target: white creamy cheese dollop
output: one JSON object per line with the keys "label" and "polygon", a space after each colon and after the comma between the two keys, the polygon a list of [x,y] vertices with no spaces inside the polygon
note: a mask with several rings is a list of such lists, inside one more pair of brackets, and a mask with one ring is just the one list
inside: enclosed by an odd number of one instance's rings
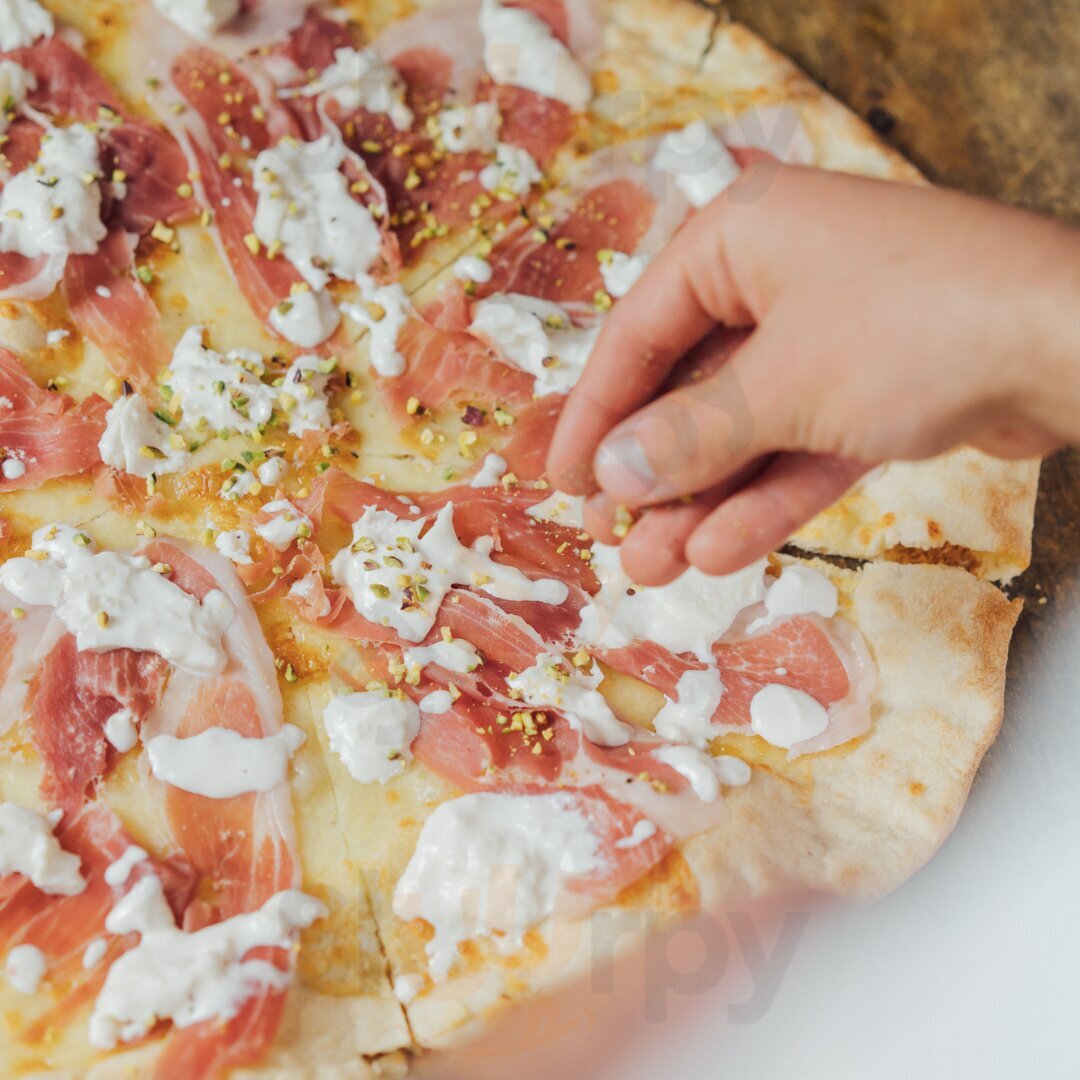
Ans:
{"label": "white creamy cheese dollop", "polygon": [[354,779],[362,783],[386,783],[404,771],[412,759],[410,747],[420,730],[420,717],[418,707],[413,701],[380,691],[363,691],[333,698],[324,709],[322,720],[329,739],[330,746]]}
{"label": "white creamy cheese dollop", "polygon": [[297,93],[304,97],[327,94],[345,110],[351,112],[361,108],[370,113],[387,115],[396,129],[404,131],[411,127],[414,117],[405,100],[406,88],[400,73],[373,48],[338,47],[334,53],[334,61],[312,82],[296,91],[287,91],[284,97]]}
{"label": "white creamy cheese dollop", "polygon": [[459,105],[446,108],[435,115],[435,128],[444,146],[452,153],[465,153],[470,152],[493,153],[498,145],[502,118],[497,105],[493,102],[480,102],[473,104]]}
{"label": "white creamy cheese dollop", "polygon": [[258,199],[252,230],[266,247],[280,246],[281,254],[296,268],[313,290],[323,290],[334,277],[356,282],[368,272],[378,258],[383,240],[378,225],[370,211],[350,194],[348,180],[340,170],[346,156],[342,139],[328,134],[308,143],[289,137],[259,154],[253,165],[253,180]]}
{"label": "white creamy cheese dollop", "polygon": [[394,892],[393,911],[400,919],[424,918],[435,932],[426,946],[432,978],[438,981],[447,977],[461,942],[495,931],[507,934],[510,946],[519,946],[524,931],[556,913],[561,891],[567,880],[599,870],[604,864],[598,836],[568,794],[516,795],[481,793],[455,798],[438,806],[425,822],[412,857]]}
{"label": "white creamy cheese dollop", "polygon": [[49,257],[60,265],[72,254],[94,254],[107,232],[101,219],[100,154],[96,135],[85,125],[73,124],[65,128],[49,127],[43,135],[38,159],[6,182],[0,195],[0,252],[16,252],[28,258]]}
{"label": "white creamy cheese dollop", "polygon": [[51,37],[54,31],[54,22],[51,13],[37,0],[0,0],[0,51],[5,52],[29,46],[37,39],[43,37]]}
{"label": "white creamy cheese dollop", "polygon": [[206,427],[214,431],[234,431],[250,435],[270,421],[278,392],[261,381],[266,371],[262,356],[251,350],[237,350],[222,354],[203,344],[206,327],[196,325],[188,328],[176,346],[167,374],[168,384],[174,395],[169,404],[182,407],[184,426],[200,429]]}
{"label": "white creamy cheese dollop", "polygon": [[291,975],[264,958],[244,959],[251,950],[260,947],[291,948],[298,932],[328,914],[324,904],[293,889],[277,893],[256,911],[234,916],[189,934],[178,928],[157,876],[147,875],[137,882],[114,906],[105,920],[106,930],[113,935],[140,934],[139,943],[114,961],[96,1001],[89,1025],[89,1040],[94,1047],[107,1050],[144,1037],[159,1021],[168,1020],[181,1029],[210,1019],[221,1024],[236,1015],[245,1001],[263,987],[285,990]]}
{"label": "white creamy cheese dollop", "polygon": [[185,32],[200,40],[208,40],[235,18],[241,10],[241,0],[152,0],[160,13]]}
{"label": "white creamy cheese dollop", "polygon": [[454,528],[452,503],[445,505],[429,529],[425,521],[411,521],[369,507],[353,527],[353,544],[340,550],[331,564],[335,580],[346,588],[358,612],[373,623],[391,627],[408,642],[422,642],[433,625],[446,594],[453,585],[470,585],[502,600],[562,604],[569,593],[565,583],[549,579],[531,580],[517,569],[497,563],[489,557],[494,544],[490,538],[480,538],[471,548],[460,544]]}
{"label": "white creamy cheese dollop", "polygon": [[526,510],[528,516],[539,521],[548,521],[579,530],[584,528],[583,512],[585,500],[583,496],[572,496],[559,491],[554,491],[547,498]]}
{"label": "white creamy cheese dollop", "polygon": [[422,670],[429,664],[436,665],[448,671],[459,673],[468,673],[473,671],[483,663],[480,655],[474,645],[461,637],[438,641],[429,646],[403,650],[403,661],[408,668],[417,667]]}
{"label": "white creamy cheese dollop", "polygon": [[459,280],[481,284],[489,282],[492,278],[494,273],[491,263],[481,257],[474,255],[466,255],[459,258],[453,265],[453,275]]}
{"label": "white creamy cheese dollop", "polygon": [[674,581],[661,587],[643,587],[634,585],[622,569],[618,547],[596,543],[593,547],[592,565],[602,588],[582,610],[578,634],[583,643],[618,649],[638,639],[651,640],[677,654],[691,653],[706,663],[712,663],[711,645],[725,633],[742,611],[761,601],[765,591],[765,560],[760,561],[734,574],[720,577],[706,575],[692,567]]}
{"label": "white creamy cheese dollop", "polygon": [[311,519],[287,500],[277,500],[263,505],[261,512],[270,515],[268,520],[256,526],[256,531],[265,542],[278,551],[284,551],[300,537],[310,536],[314,528]]}
{"label": "white creamy cheese dollop", "polygon": [[209,798],[226,799],[249,793],[269,791],[286,781],[290,758],[305,741],[305,734],[294,725],[286,724],[277,734],[260,737],[246,737],[229,728],[211,727],[186,739],[163,734],[152,738],[146,746],[151,772],[157,779],[174,787]]}
{"label": "white creamy cheese dollop", "polygon": [[223,673],[229,661],[221,638],[234,615],[234,608],[223,592],[213,589],[201,602],[154,569],[147,558],[109,551],[95,553],[88,537],[79,545],[80,534],[67,525],[43,526],[33,534],[32,551],[43,553],[42,557],[15,557],[0,566],[0,585],[29,606],[51,606],[76,641],[77,649],[103,653],[123,648],[156,653],[176,667],[202,678]]}
{"label": "white creamy cheese dollop", "polygon": [[287,371],[278,390],[278,404],[287,413],[289,435],[300,436],[309,431],[327,431],[331,425],[327,388],[332,368],[326,360],[316,355],[303,355],[294,360]]}
{"label": "white creamy cheese dollop", "polygon": [[674,769],[688,781],[694,794],[703,802],[714,802],[718,797],[721,786],[742,786],[749,782],[751,775],[750,766],[738,758],[726,755],[715,757],[693,746],[675,745],[652,750],[652,757]]}
{"label": "white creamy cheese dollop", "polygon": [[[37,80],[34,74],[13,60],[0,60],[0,135],[7,131],[12,114],[17,114],[29,94],[37,85]],[[3,6],[0,2],[0,20],[3,20]],[[0,25],[0,37],[4,32],[2,25]]]}
{"label": "white creamy cheese dollop", "polygon": [[772,684],[764,687],[755,694],[750,703],[751,730],[773,746],[785,749],[822,734],[829,725],[829,712],[810,695],[803,691],[780,684]]}
{"label": "white creamy cheese dollop", "polygon": [[563,713],[573,727],[594,743],[605,746],[622,746],[630,740],[631,729],[617,719],[598,688],[603,679],[599,669],[587,673],[567,663],[561,656],[549,653],[539,656],[532,667],[507,677],[507,683],[527,705],[537,708],[553,708]]}
{"label": "white creamy cheese dollop", "polygon": [[127,883],[135,867],[149,858],[148,852],[140,846],[132,844],[127,847],[118,859],[111,863],[104,872],[104,881],[112,887],[121,887]]}
{"label": "white creamy cheese dollop", "polygon": [[398,283],[376,286],[369,278],[360,282],[362,301],[358,302],[346,302],[341,305],[341,311],[368,331],[368,351],[371,364],[378,374],[387,377],[397,377],[405,371],[405,360],[398,348],[398,337],[412,313],[412,306],[402,286]]}
{"label": "white creamy cheese dollop", "polygon": [[719,673],[715,668],[702,671],[692,670],[684,673],[679,679],[676,689],[677,700],[668,699],[653,721],[653,728],[660,737],[673,742],[687,743],[703,749],[715,734],[712,724],[712,718],[721,701],[724,689]]}
{"label": "white creamy cheese dollop", "polygon": [[330,337],[340,325],[340,315],[331,294],[306,288],[296,290],[276,304],[270,311],[269,322],[272,328],[286,340],[304,349],[314,348]]}
{"label": "white creamy cheese dollop", "polygon": [[513,144],[499,142],[495,149],[495,159],[479,172],[480,185],[486,190],[502,198],[524,197],[544,176],[534,157],[526,150]]}
{"label": "white creamy cheese dollop", "polygon": [[112,714],[106,721],[104,725],[104,733],[107,741],[120,753],[125,753],[136,745],[138,735],[134,714],[130,708],[121,708]]}
{"label": "white creamy cheese dollop", "polygon": [[648,267],[648,259],[641,255],[631,255],[616,251],[600,263],[600,271],[605,289],[611,297],[617,299],[626,295]]}
{"label": "white creamy cheese dollop", "polygon": [[185,445],[172,446],[172,428],[156,416],[138,393],[119,397],[106,414],[106,426],[97,446],[103,463],[134,476],[145,478],[150,476],[180,472],[188,467],[189,455]]}
{"label": "white creamy cheese dollop", "polygon": [[36,946],[29,944],[22,944],[11,949],[6,958],[4,968],[4,975],[7,983],[17,992],[28,995],[36,993],[47,971],[47,961],[43,952]]}
{"label": "white creamy cheese dollop", "polygon": [[253,562],[250,553],[251,536],[249,532],[243,529],[222,531],[215,536],[215,548],[223,555],[237,565],[249,565]]}
{"label": "white creamy cheese dollop", "polygon": [[599,333],[599,327],[581,328],[575,326],[566,311],[557,304],[522,294],[494,294],[474,305],[470,332],[491,343],[505,362],[535,377],[536,396],[568,392],[579,380]]}
{"label": "white creamy cheese dollop", "polygon": [[825,574],[813,568],[801,564],[793,563],[784,567],[779,578],[774,579],[765,593],[764,600],[766,615],[752,623],[748,629],[748,633],[753,633],[775,621],[797,615],[815,614],[827,619],[834,617],[838,609],[838,593],[836,587]]}
{"label": "white creamy cheese dollop", "polygon": [[729,187],[740,175],[741,169],[723,142],[715,136],[704,120],[697,120],[678,131],[671,132],[662,139],[654,161],[655,167],[670,174],[678,187],[695,209],[704,207]]}
{"label": "white creamy cheese dollop", "polygon": [[2,802],[0,806],[0,878],[16,873],[23,875],[40,891],[53,895],[77,895],[85,889],[86,883],[80,873],[81,861],[77,855],[63,849],[53,833],[53,825],[47,817],[29,808],[10,802]]}
{"label": "white creamy cheese dollop", "polygon": [[497,485],[509,467],[507,460],[499,454],[489,453],[485,458],[479,470],[470,482],[470,487],[475,488],[491,487]]}
{"label": "white creamy cheese dollop", "polygon": [[484,65],[494,83],[517,86],[565,103],[576,111],[585,110],[592,98],[593,91],[590,76],[544,20],[527,9],[507,7],[496,0],[482,0],[480,26],[484,41]]}

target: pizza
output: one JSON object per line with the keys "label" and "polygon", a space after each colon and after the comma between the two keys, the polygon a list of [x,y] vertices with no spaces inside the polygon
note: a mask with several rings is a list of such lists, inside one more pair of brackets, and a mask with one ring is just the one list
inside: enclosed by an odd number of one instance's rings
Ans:
{"label": "pizza", "polygon": [[901,884],[941,845],[1001,721],[1006,655],[1018,607],[998,588],[1028,565],[1038,462],[1001,463],[971,450],[881,469],[794,538],[795,545],[725,579],[689,572],[664,588],[639,588],[582,528],[580,501],[549,487],[542,468],[553,425],[608,314],[667,240],[737,176],[746,152],[919,184],[922,178],[857,119],[751,33],[686,0],[442,0],[102,0],[0,0],[0,961],[0,1071],[9,1076],[362,1076],[399,1074],[414,1055],[461,1039],[511,1004],[586,972],[601,913],[641,913],[620,947],[689,912],[768,900],[791,888],[869,900]]}

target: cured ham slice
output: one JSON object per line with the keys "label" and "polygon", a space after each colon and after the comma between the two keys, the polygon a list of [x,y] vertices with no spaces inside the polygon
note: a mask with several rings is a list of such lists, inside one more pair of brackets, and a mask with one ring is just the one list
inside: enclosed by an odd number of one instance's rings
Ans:
{"label": "cured ham slice", "polygon": [[[108,807],[94,803],[63,819],[56,833],[62,847],[79,856],[86,888],[75,896],[46,895],[19,874],[0,879],[0,954],[23,943],[39,948],[48,960],[50,982],[62,991],[53,1005],[18,1036],[23,1040],[34,1043],[71,1020],[98,989],[110,962],[131,944],[125,939],[112,939],[106,956],[96,968],[85,972],[82,961],[84,951],[93,939],[105,936],[105,919],[124,887],[108,885],[103,877],[107,867],[121,856],[134,841]],[[181,917],[194,892],[196,877],[182,857],[175,856],[165,859],[149,858],[134,869],[129,885],[148,873],[156,873],[175,915]]]}
{"label": "cured ham slice", "polygon": [[188,166],[180,149],[167,133],[130,113],[110,84],[82,54],[60,37],[41,38],[31,46],[9,53],[9,57],[33,73],[38,84],[28,97],[29,104],[41,114],[99,126],[103,152],[103,172],[110,177],[117,168],[125,174],[123,197],[111,199],[111,218],[120,228],[143,235],[158,221],[174,222],[189,216],[196,210],[192,197],[179,195],[178,189],[187,178]]}
{"label": "cured ham slice", "polygon": [[473,288],[471,300],[460,283],[452,285],[403,330],[398,345],[407,367],[400,377],[380,381],[380,390],[395,416],[406,422],[405,404],[414,397],[428,408],[437,409],[456,399],[486,402],[526,415],[507,456],[513,470],[521,478],[538,478],[561,400],[532,402],[534,383],[532,376],[499,360],[497,351],[469,333],[475,302],[499,294],[522,294],[561,305],[582,327],[596,324],[602,309],[596,302],[605,295],[600,256],[608,252],[649,256],[659,250],[686,217],[687,203],[644,158],[649,145],[636,143],[594,155],[566,191],[552,196],[550,207],[534,208],[496,243],[488,257],[492,279]]}
{"label": "cured ham slice", "polygon": [[[248,172],[239,167],[286,136],[302,140],[306,134],[317,135],[310,124],[307,133],[299,121],[278,100],[275,94],[255,81],[258,71],[250,64],[242,68],[208,49],[198,48],[177,55],[171,69],[172,85],[188,108],[181,116],[170,115],[170,123],[187,152],[206,206],[212,211],[215,237],[237,283],[252,310],[267,323],[273,308],[305,283],[299,271],[282,256],[271,257],[265,248],[251,244],[258,199]],[[367,205],[383,204],[386,196],[355,155],[347,155],[343,169],[346,176],[364,194],[355,196]],[[387,238],[382,255],[386,267],[395,268],[398,260],[396,244]]]}
{"label": "cured ham slice", "polygon": [[[274,894],[300,884],[290,794],[285,784],[268,791],[216,800],[169,786],[163,796],[172,834],[203,882],[199,900],[186,909],[182,927],[191,931],[261,906]],[[224,639],[229,662],[224,674],[204,680],[175,670],[158,705],[144,723],[144,738],[165,734],[181,738],[192,737],[211,727],[224,727],[250,739],[277,734],[282,728],[282,704],[272,656],[245,591],[227,559],[170,542],[154,541],[140,553],[171,566],[173,582],[201,600],[212,590],[223,590],[236,610]],[[245,1002],[236,1016],[225,1024],[209,1021],[173,1031],[157,1065],[158,1077],[215,1075],[223,1069],[260,1060],[275,1035],[284,1003],[284,993],[264,986]],[[266,958],[285,971],[291,962],[284,949],[267,949]]]}
{"label": "cured ham slice", "polygon": [[73,255],[68,261],[63,282],[63,293],[72,319],[80,331],[100,348],[114,373],[145,393],[156,393],[157,377],[168,362],[172,352],[163,331],[159,312],[147,290],[134,275],[133,238],[118,229],[113,229],[94,255]]}
{"label": "cured ham slice", "polygon": [[6,470],[0,477],[0,492],[36,487],[49,480],[82,472],[92,467],[98,459],[97,445],[103,431],[108,403],[93,394],[77,405],[70,397],[37,386],[13,354],[0,347],[0,446],[6,459],[18,462],[24,471]]}
{"label": "cured ham slice", "polygon": [[156,655],[123,649],[100,653],[78,650],[73,636],[64,632],[56,643],[42,658],[28,690],[27,709],[33,742],[46,767],[40,791],[45,801],[74,814],[86,799],[90,786],[104,775],[111,754],[105,733],[105,722],[122,708],[130,711],[134,723],[145,717],[159,696],[169,666]]}

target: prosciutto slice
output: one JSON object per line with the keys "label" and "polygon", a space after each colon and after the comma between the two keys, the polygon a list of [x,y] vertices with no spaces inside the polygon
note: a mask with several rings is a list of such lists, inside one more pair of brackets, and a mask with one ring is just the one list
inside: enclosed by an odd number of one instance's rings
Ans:
{"label": "prosciutto slice", "polygon": [[39,948],[48,960],[50,981],[59,992],[49,1009],[18,1035],[28,1042],[40,1041],[50,1030],[60,1028],[81,1015],[81,1008],[96,996],[111,962],[133,943],[130,939],[111,938],[103,961],[87,972],[81,960],[86,947],[95,939],[105,937],[105,919],[120,894],[149,872],[157,875],[172,909],[179,919],[187,908],[197,883],[191,867],[178,854],[165,859],[150,858],[137,866],[125,887],[110,886],[104,879],[104,872],[134,841],[114,814],[102,804],[89,804],[62,820],[56,835],[63,848],[79,856],[86,888],[74,896],[46,895],[19,874],[0,879],[0,954],[25,943]]}
{"label": "prosciutto slice", "polygon": [[108,403],[96,395],[91,395],[78,404],[66,395],[39,387],[12,353],[0,346],[0,446],[6,458],[18,462],[24,470],[20,475],[0,475],[0,492],[36,487],[49,480],[82,472],[90,468],[99,460],[97,445],[103,431]]}
{"label": "prosciutto slice", "polygon": [[[169,786],[162,795],[173,837],[204,883],[199,900],[185,910],[183,928],[193,930],[260,907],[277,892],[300,885],[290,793],[284,784],[270,791],[214,800]],[[205,680],[174,670],[160,701],[144,723],[144,739],[165,733],[183,739],[217,725],[251,738],[273,735],[281,731],[283,708],[271,653],[249,600],[230,563],[222,557],[173,542],[154,541],[140,552],[154,562],[166,562],[172,569],[172,581],[201,600],[213,589],[224,591],[236,610],[224,639],[230,665],[222,675]],[[284,993],[264,987],[251,996],[233,1019],[223,1025],[212,1020],[173,1032],[156,1066],[158,1077],[215,1075],[222,1070],[261,1059],[276,1033],[284,1003]],[[266,958],[285,971],[292,961],[284,949],[268,949]]]}

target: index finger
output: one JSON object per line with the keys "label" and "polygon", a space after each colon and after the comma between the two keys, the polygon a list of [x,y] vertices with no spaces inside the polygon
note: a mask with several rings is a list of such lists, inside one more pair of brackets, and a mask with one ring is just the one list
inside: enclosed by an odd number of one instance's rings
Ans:
{"label": "index finger", "polygon": [[725,257],[721,223],[729,197],[748,177],[744,176],[681,229],[609,315],[582,376],[569,397],[556,428],[548,458],[548,477],[557,488],[572,494],[587,494],[594,486],[591,463],[594,452],[607,432],[654,396],[679,359],[720,323],[735,327],[752,325],[753,319]]}

